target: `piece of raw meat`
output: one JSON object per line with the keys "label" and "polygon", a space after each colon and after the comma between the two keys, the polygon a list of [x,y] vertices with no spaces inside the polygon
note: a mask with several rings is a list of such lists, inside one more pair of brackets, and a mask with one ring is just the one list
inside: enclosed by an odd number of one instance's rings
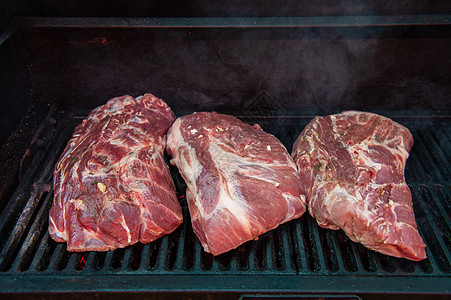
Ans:
{"label": "piece of raw meat", "polygon": [[263,131],[259,125],[251,126],[232,116],[215,113],[199,112],[176,119],[168,134],[167,152],[174,157],[171,162],[176,165],[187,184],[186,194],[193,228],[205,251],[217,255],[228,251],[276,227],[280,224],[301,216],[306,211],[305,198],[301,191],[301,183],[295,164],[287,151],[276,137]]}
{"label": "piece of raw meat", "polygon": [[321,227],[332,229],[343,229],[351,240],[361,243],[368,248],[387,255],[415,260],[426,259],[425,245],[418,232],[412,206],[411,194],[404,177],[405,164],[413,143],[413,137],[407,128],[385,117],[371,113],[347,111],[342,113],[323,117],[316,116],[304,129],[293,146],[293,157],[299,169],[300,176],[303,181],[310,213]]}
{"label": "piece of raw meat", "polygon": [[54,199],[49,218],[49,234],[57,242],[67,241],[67,251],[104,251],[123,247],[139,242],[148,243],[165,234],[172,232],[182,221],[181,207],[176,196],[175,189],[168,167],[164,160],[164,152],[167,131],[175,119],[173,113],[164,101],[150,94],[146,94],[135,99],[130,96],[117,97],[110,100],[104,105],[96,108],[89,115],[76,129],[60,158],[55,168],[53,180],[54,192]]}

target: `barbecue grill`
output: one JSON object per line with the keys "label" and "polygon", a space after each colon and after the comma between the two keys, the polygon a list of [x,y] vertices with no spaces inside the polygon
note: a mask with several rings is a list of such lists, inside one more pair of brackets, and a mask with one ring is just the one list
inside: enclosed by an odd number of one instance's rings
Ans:
{"label": "barbecue grill", "polygon": [[[339,297],[355,299],[376,295],[451,295],[451,15],[406,15],[290,17],[90,18],[15,17],[0,35],[0,96],[2,103],[0,141],[0,292],[10,296],[54,295],[58,293],[114,293],[115,297],[186,292],[192,296],[212,293],[246,299],[276,297]],[[75,128],[92,109],[113,97],[125,94],[136,96],[148,91],[165,100],[178,116],[202,110],[229,113],[251,124],[257,123],[280,139],[290,152],[295,138],[313,117],[353,109],[375,112],[387,116],[409,128],[413,134],[415,143],[406,167],[406,180],[412,192],[414,209],[420,234],[427,246],[428,259],[416,262],[386,256],[369,250],[349,240],[343,232],[323,229],[307,214],[217,257],[204,252],[191,227],[185,196],[186,185],[175,167],[170,167],[184,215],[184,222],[176,231],[149,244],[138,244],[114,251],[69,253],[65,244],[53,242],[48,233],[48,214],[53,197],[52,174],[54,166]]]}

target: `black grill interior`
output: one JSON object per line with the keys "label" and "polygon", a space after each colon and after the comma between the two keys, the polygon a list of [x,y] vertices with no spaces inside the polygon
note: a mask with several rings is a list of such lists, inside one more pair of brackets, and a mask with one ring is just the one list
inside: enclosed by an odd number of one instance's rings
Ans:
{"label": "black grill interior", "polygon": [[[449,294],[451,271],[451,115],[449,104],[451,92],[451,44],[449,23],[428,26],[419,21],[415,26],[376,26],[332,26],[327,17],[324,26],[283,26],[283,19],[277,20],[279,25],[258,28],[207,26],[194,27],[173,25],[154,28],[144,21],[134,29],[132,20],[21,19],[14,34],[0,37],[0,95],[6,109],[0,113],[8,125],[1,130],[0,165],[0,266],[1,292],[124,292],[157,291],[309,293],[396,293]],[[112,97],[128,93],[137,96],[145,92],[152,92],[166,100],[178,116],[200,110],[213,110],[234,115],[251,124],[257,123],[280,139],[289,151],[298,135],[314,115],[334,113],[346,109],[358,109],[381,113],[408,127],[413,134],[415,143],[407,162],[406,179],[412,192],[415,213],[419,231],[427,246],[427,260],[415,262],[390,257],[371,251],[351,241],[343,232],[323,229],[307,214],[217,257],[204,252],[191,227],[185,196],[186,185],[175,167],[170,167],[184,215],[184,223],[172,233],[146,245],[139,244],[107,252],[68,253],[65,244],[53,242],[48,233],[48,213],[53,199],[52,174],[54,166],[75,128],[91,109]],[[347,62],[356,72],[348,74],[333,68],[323,72],[317,64]],[[370,76],[367,72],[372,67],[380,71]],[[29,109],[17,111],[17,103]],[[324,89],[311,84],[325,84]],[[340,86],[352,82],[348,88]],[[291,57],[300,54],[300,60]]]}

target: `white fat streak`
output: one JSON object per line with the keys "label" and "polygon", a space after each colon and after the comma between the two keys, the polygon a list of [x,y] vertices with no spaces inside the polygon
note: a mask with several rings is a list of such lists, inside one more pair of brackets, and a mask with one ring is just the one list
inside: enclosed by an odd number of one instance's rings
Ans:
{"label": "white fat streak", "polygon": [[220,170],[220,174],[226,178],[227,191],[223,185],[220,186],[218,203],[215,210],[221,210],[226,209],[230,211],[244,227],[250,232],[251,228],[247,212],[247,203],[243,200],[243,196],[237,193],[237,190],[234,183],[233,175],[239,171],[239,166],[249,163],[241,157],[229,152],[223,150],[219,146],[212,142],[209,146],[209,151],[216,169]]}
{"label": "white fat streak", "polygon": [[[287,163],[285,162],[281,164],[273,163],[269,164],[264,162],[253,161],[249,161],[244,157],[238,155],[232,152],[225,151],[219,146],[213,142],[209,146],[209,151],[211,155],[216,167],[224,173],[231,175],[237,173],[242,173],[241,169],[245,166],[249,166],[253,167],[257,166],[266,169],[271,172],[274,172],[270,167],[281,166],[287,166]],[[274,184],[278,182],[266,177],[260,177],[257,179],[265,181]],[[296,166],[292,160],[289,160],[289,166],[293,167],[293,172],[296,173]],[[230,179],[233,180],[230,175]]]}
{"label": "white fat streak", "polygon": [[[203,168],[196,156],[196,152],[184,139],[182,135],[180,130],[181,120],[177,119],[173,124],[171,129],[171,133],[167,137],[167,148],[172,149],[173,155],[171,162],[175,163],[180,171],[182,176],[187,184],[189,189],[192,191],[197,191],[196,180],[197,177],[201,172]],[[183,155],[178,151],[176,151],[181,145],[185,146],[189,149],[186,153],[190,161],[190,165]],[[193,199],[196,206],[199,210],[202,216],[204,215],[203,206],[197,202],[197,199]]]}
{"label": "white fat streak", "polygon": [[[359,161],[361,160],[365,161],[365,166],[368,168],[373,170],[377,172],[382,168],[383,164],[374,162],[368,154],[369,154],[369,149],[368,144],[364,143],[362,143],[350,147],[349,146],[348,151],[354,159],[355,160]],[[354,152],[358,152],[355,155]]]}
{"label": "white fat streak", "polygon": [[[212,160],[218,170],[221,170],[221,175],[225,177],[230,195],[221,185],[219,199],[217,209],[221,209],[226,208],[240,221],[243,226],[249,230],[251,230],[247,213],[247,202],[245,202],[243,197],[238,191],[235,186],[234,174],[243,172],[241,170],[243,166],[258,166],[273,172],[270,166],[277,166],[277,164],[270,164],[253,161],[249,161],[244,157],[238,155],[232,152],[225,151],[218,145],[212,142],[209,146],[209,151],[212,157]],[[277,187],[280,183],[268,177],[259,177],[258,179],[271,183]],[[288,201],[294,196],[283,194],[284,198]]]}
{"label": "white fat streak", "polygon": [[67,232],[65,229],[63,232],[59,231],[55,223],[55,222],[51,216],[50,215],[49,220],[50,226],[48,227],[52,227],[56,230],[53,233],[53,234],[62,239],[66,241],[68,240],[67,236]]}
{"label": "white fat streak", "polygon": [[[270,166],[279,166],[279,164],[273,164],[261,163],[254,161],[247,161],[245,158],[230,152],[223,150],[220,146],[213,142],[211,142],[208,149],[216,169],[220,170],[221,174],[226,180],[226,186],[221,185],[218,192],[218,204],[213,213],[217,210],[227,209],[233,214],[242,225],[250,231],[251,229],[247,212],[247,203],[241,199],[244,197],[236,191],[233,174],[240,172],[241,167],[246,166],[258,166],[270,170]],[[198,191],[196,184],[196,180],[203,168],[197,157],[196,151],[185,142],[180,130],[181,122],[178,118],[174,123],[171,130],[171,134],[168,137],[168,148],[172,149],[174,154],[174,162],[182,172],[183,177],[188,186],[191,191]],[[191,163],[189,165],[182,155],[175,150],[182,145],[188,148],[187,154]],[[202,216],[207,217],[198,198],[193,201]],[[269,178],[258,178],[276,185],[281,184]],[[290,165],[296,170],[294,162]],[[285,161],[282,165],[286,166]]]}
{"label": "white fat streak", "polygon": [[189,133],[194,134],[198,132],[196,129],[193,129],[189,131],[191,132]]}
{"label": "white fat streak", "polygon": [[288,209],[287,214],[285,218],[281,223],[283,223],[287,221],[292,219],[295,213],[295,209],[294,209],[292,204],[290,203],[300,202],[300,200],[298,199],[300,198],[302,203],[306,203],[305,195],[300,195],[299,194],[299,198],[293,195],[291,194],[286,193],[282,193],[282,195],[286,201],[288,206]]}
{"label": "white fat streak", "polygon": [[125,218],[122,214],[122,217],[120,223],[124,229],[125,229],[127,233],[128,243],[132,242],[131,241],[131,235],[130,230],[126,223]]}

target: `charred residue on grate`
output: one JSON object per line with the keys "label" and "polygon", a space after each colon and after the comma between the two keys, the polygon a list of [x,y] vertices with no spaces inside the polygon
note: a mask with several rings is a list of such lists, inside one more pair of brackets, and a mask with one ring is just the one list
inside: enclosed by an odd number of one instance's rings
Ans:
{"label": "charred residue on grate", "polygon": [[48,221],[47,221],[49,209],[49,204],[53,195],[46,191],[41,195],[41,199],[38,204],[32,217],[33,222],[31,226],[27,231],[29,231],[25,239],[21,244],[21,247],[17,256],[19,258],[15,261],[18,263],[17,268],[20,271],[26,271],[30,266],[32,262],[38,251],[39,243],[44,237],[47,232]]}
{"label": "charred residue on grate", "polygon": [[[21,255],[27,255],[35,252],[40,240],[43,236],[42,231],[47,229],[47,215],[52,196],[50,192],[50,184],[54,164],[58,158],[59,152],[64,148],[65,137],[68,130],[63,124],[54,125],[47,121],[55,112],[51,110],[45,120],[37,130],[40,135],[35,136],[32,142],[36,139],[41,140],[45,140],[47,143],[41,147],[37,147],[28,155],[30,163],[21,164],[23,174],[19,183],[15,191],[7,203],[0,216],[0,242],[1,246],[0,263],[0,270],[5,271],[9,269],[13,263],[21,270],[27,269],[31,262],[28,258],[21,257]],[[18,254],[18,261],[14,262]],[[61,118],[63,114],[59,114]]]}

